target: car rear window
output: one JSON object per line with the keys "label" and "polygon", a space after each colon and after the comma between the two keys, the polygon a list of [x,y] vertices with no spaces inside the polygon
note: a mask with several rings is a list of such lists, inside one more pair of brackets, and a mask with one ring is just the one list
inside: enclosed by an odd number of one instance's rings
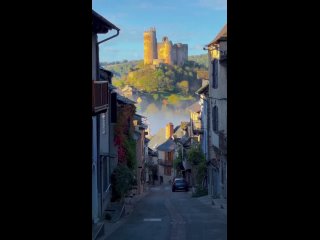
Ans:
{"label": "car rear window", "polygon": [[177,180],[174,182],[179,183],[184,183],[184,180]]}

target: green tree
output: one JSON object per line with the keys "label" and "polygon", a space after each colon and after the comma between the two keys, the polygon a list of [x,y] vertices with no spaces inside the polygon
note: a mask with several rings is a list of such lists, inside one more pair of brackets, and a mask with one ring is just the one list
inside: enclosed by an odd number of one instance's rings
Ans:
{"label": "green tree", "polygon": [[201,149],[199,144],[194,144],[188,151],[187,157],[187,161],[188,161],[193,165],[197,165],[201,162],[205,160],[205,157]]}
{"label": "green tree", "polygon": [[178,151],[178,156],[174,159],[173,163],[174,169],[178,170],[177,171],[177,175],[180,176],[182,175],[182,170],[184,170],[182,161],[183,161],[182,155],[182,151],[180,147]]}
{"label": "green tree", "polygon": [[136,154],[136,141],[130,136],[125,140],[124,145],[126,150],[127,158],[127,165],[129,169],[133,170],[135,169],[137,165]]}
{"label": "green tree", "polygon": [[164,83],[166,90],[170,92],[174,90],[175,89],[174,82],[171,78],[167,77],[164,78]]}
{"label": "green tree", "polygon": [[172,105],[178,105],[180,104],[180,100],[178,96],[175,94],[171,94],[168,98],[168,103]]}
{"label": "green tree", "polygon": [[177,86],[183,93],[183,94],[187,95],[189,91],[189,82],[185,80],[180,82],[177,84]]}
{"label": "green tree", "polygon": [[155,101],[157,101],[159,98],[159,94],[153,94],[152,96]]}
{"label": "green tree", "polygon": [[114,170],[111,176],[112,190],[112,201],[117,201],[121,199],[130,189],[134,183],[134,175],[132,171],[125,165],[118,165]]}
{"label": "green tree", "polygon": [[187,161],[191,163],[192,165],[193,178],[194,176],[197,184],[197,185],[201,185],[203,180],[206,175],[207,168],[206,167],[205,157],[200,146],[200,144],[194,144],[187,152]]}
{"label": "green tree", "polygon": [[119,80],[114,79],[112,82],[112,83],[115,87],[122,88],[125,86],[125,83],[123,79],[117,79]]}

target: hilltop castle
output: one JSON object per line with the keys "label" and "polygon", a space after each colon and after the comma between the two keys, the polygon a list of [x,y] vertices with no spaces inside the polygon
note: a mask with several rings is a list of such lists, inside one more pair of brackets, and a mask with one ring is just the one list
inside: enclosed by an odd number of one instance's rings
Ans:
{"label": "hilltop castle", "polygon": [[144,65],[157,65],[160,63],[164,63],[172,65],[183,65],[188,58],[188,45],[179,43],[173,44],[169,41],[168,37],[163,37],[162,42],[158,43],[156,37],[156,32],[155,28],[150,28],[150,30],[144,32]]}

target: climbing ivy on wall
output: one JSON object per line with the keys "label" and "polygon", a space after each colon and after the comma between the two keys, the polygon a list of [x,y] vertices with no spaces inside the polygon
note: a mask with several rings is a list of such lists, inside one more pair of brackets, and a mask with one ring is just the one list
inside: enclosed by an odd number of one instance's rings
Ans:
{"label": "climbing ivy on wall", "polygon": [[115,144],[118,148],[118,165],[113,172],[111,177],[112,189],[112,201],[117,201],[121,199],[131,188],[135,183],[135,177],[134,170],[136,166],[136,143],[132,136],[134,131],[133,121],[133,117],[135,113],[136,109],[134,105],[122,105],[118,108],[117,117],[117,122],[115,126],[114,141]]}
{"label": "climbing ivy on wall", "polygon": [[136,141],[132,138],[131,133],[128,138],[125,140],[124,144],[126,152],[127,166],[132,170],[136,169],[137,165],[136,154]]}
{"label": "climbing ivy on wall", "polygon": [[133,116],[135,113],[136,109],[134,105],[122,105],[119,109],[118,111],[117,122],[115,126],[115,131],[114,142],[115,144],[118,148],[118,163],[121,164],[127,165],[129,159],[129,165],[131,165],[131,162],[134,154],[132,152],[132,141],[129,139],[132,139],[133,131],[134,130],[133,123]]}

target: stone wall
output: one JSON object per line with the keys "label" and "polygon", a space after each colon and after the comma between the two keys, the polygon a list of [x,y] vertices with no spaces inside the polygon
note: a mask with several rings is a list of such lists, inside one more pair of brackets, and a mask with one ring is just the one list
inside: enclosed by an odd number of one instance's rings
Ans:
{"label": "stone wall", "polygon": [[156,32],[155,28],[151,28],[150,30],[144,32],[144,65],[158,65],[163,62],[164,63],[172,65],[183,65],[188,59],[188,45],[179,43],[173,44],[169,41],[168,37],[163,37],[162,42],[157,43]]}

